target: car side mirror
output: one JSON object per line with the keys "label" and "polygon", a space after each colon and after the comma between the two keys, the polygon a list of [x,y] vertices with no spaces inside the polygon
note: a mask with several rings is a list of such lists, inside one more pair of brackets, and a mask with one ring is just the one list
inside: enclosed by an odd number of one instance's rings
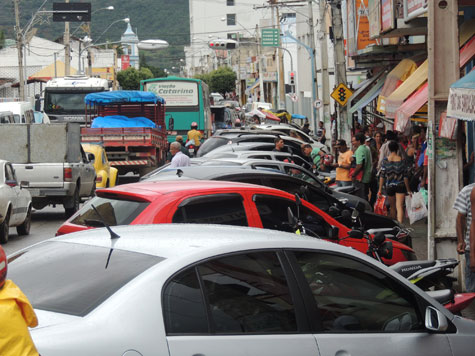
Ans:
{"label": "car side mirror", "polygon": [[437,309],[431,306],[426,307],[425,320],[425,326],[429,331],[438,332],[443,332],[447,330],[448,326],[447,318]]}
{"label": "car side mirror", "polygon": [[174,119],[171,115],[168,120],[168,130],[170,131],[174,130]]}
{"label": "car side mirror", "polygon": [[364,237],[364,233],[362,231],[358,230],[350,230],[348,234],[350,238],[361,239]]}

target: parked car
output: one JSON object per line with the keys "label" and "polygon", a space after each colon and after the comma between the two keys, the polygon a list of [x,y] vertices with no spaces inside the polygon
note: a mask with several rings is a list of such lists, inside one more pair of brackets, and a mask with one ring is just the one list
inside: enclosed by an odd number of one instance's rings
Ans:
{"label": "parked car", "polygon": [[[295,216],[300,215],[304,225],[309,231],[313,231],[312,236],[327,239],[366,252],[367,242],[347,237],[350,229],[308,202],[304,202],[299,214],[294,196],[283,191],[262,186],[232,182],[202,181],[181,181],[139,182],[96,191],[96,197],[90,200],[58,229],[57,235],[103,226],[93,205],[109,226],[133,224],[187,223],[220,224],[257,227],[285,231],[293,231],[288,222],[288,210],[292,210]],[[385,262],[391,264],[412,259],[414,253],[411,248],[395,241],[393,258]]]}
{"label": "parked car", "polygon": [[68,217],[78,210],[82,198],[87,199],[95,193],[95,173],[93,165],[88,161],[80,143],[80,128],[78,124],[64,122],[45,125],[41,124],[24,124],[0,125],[0,132],[3,137],[15,137],[15,140],[0,140],[0,150],[3,158],[13,163],[16,175],[20,181],[29,181],[28,188],[32,197],[33,208],[39,210],[49,205],[62,204]]}
{"label": "parked car", "polygon": [[113,240],[105,228],[51,239],[24,249],[10,257],[9,277],[19,285],[31,301],[39,320],[39,326],[30,330],[32,338],[41,356],[124,355],[156,355],[187,356],[191,354],[213,356],[232,355],[274,356],[279,355],[311,356],[347,354],[373,356],[470,355],[475,345],[475,324],[470,320],[455,316],[423,291],[395,272],[358,251],[304,236],[268,230],[225,226],[163,224],[152,226],[123,226],[111,228],[120,237]]}
{"label": "parked car", "polygon": [[0,102],[0,111],[9,111],[13,113],[14,121],[16,123],[31,123],[35,122],[34,117],[34,113],[33,106],[30,102],[24,101],[14,101],[10,102]]}
{"label": "parked car", "polygon": [[[231,167],[227,166],[197,166],[174,168],[167,168],[151,178],[145,179],[148,181],[159,181],[170,180],[181,181],[189,179],[208,180],[229,181],[261,185],[282,190],[291,194],[298,194],[306,200],[337,220],[344,225],[351,228],[353,224],[351,218],[352,210],[346,199],[339,200],[331,191],[306,180],[300,178],[296,175],[288,174],[278,171],[262,169],[245,169],[246,166]],[[373,213],[369,211],[364,211],[360,213],[360,221],[364,230],[384,228],[404,228],[397,221],[386,216]],[[405,234],[403,239],[401,238],[397,240],[411,247],[412,247],[412,239],[410,234]]]}
{"label": "parked car", "polygon": [[279,124],[275,125],[265,124],[261,124],[261,125],[252,127],[256,130],[276,131],[291,137],[299,138],[301,140],[306,143],[312,144],[312,146],[316,144],[323,146],[320,142],[300,129],[295,126],[297,125],[285,124]]}
{"label": "parked car", "polygon": [[83,149],[86,153],[89,162],[93,164],[96,174],[96,188],[112,187],[116,185],[118,180],[118,170],[115,168],[110,166],[104,147],[100,145],[94,144],[82,144]]}
{"label": "parked car", "polygon": [[9,227],[16,227],[18,235],[28,235],[30,231],[31,220],[32,200],[31,196],[28,190],[24,189],[28,184],[28,182],[18,182],[12,164],[4,160],[0,160],[0,242],[3,244],[8,242],[9,236]]}
{"label": "parked car", "polygon": [[1,111],[0,114],[0,124],[11,124],[15,123],[14,116],[12,112],[10,111]]}

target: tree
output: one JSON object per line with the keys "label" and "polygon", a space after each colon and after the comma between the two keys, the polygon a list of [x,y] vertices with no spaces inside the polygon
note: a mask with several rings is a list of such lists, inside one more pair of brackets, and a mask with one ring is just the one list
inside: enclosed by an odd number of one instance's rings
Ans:
{"label": "tree", "polygon": [[231,68],[227,67],[220,67],[209,74],[210,78],[209,80],[210,92],[216,92],[220,93],[224,95],[227,92],[231,92],[235,90],[236,86],[236,82],[237,76],[235,72]]}
{"label": "tree", "polygon": [[152,74],[152,78],[156,78],[165,77],[167,76],[166,72],[161,68],[151,65],[147,64],[145,54],[141,53],[140,52],[139,63],[140,68],[147,68],[150,70]]}
{"label": "tree", "polygon": [[117,74],[117,79],[122,89],[127,90],[140,90],[140,81],[143,80],[153,78],[152,72],[147,68],[140,68],[140,70],[136,70],[134,67],[130,67],[125,70],[119,71]]}

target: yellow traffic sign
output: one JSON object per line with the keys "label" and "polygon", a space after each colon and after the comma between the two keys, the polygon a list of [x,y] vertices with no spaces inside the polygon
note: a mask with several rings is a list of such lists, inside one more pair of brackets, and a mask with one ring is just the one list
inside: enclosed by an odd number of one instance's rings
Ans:
{"label": "yellow traffic sign", "polygon": [[342,83],[340,83],[331,94],[331,97],[338,102],[341,106],[345,106],[348,100],[351,96],[353,93],[347,86]]}

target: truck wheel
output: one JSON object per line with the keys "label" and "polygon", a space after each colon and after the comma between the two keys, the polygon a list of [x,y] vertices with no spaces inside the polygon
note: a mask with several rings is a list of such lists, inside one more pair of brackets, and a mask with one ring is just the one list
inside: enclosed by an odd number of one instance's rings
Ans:
{"label": "truck wheel", "polygon": [[28,209],[27,215],[23,223],[16,228],[18,235],[29,235],[30,231],[31,221],[31,205]]}
{"label": "truck wheel", "polygon": [[78,188],[77,187],[72,198],[72,206],[68,208],[65,205],[65,214],[67,218],[71,217],[73,214],[79,210],[80,200]]}
{"label": "truck wheel", "polygon": [[10,212],[8,212],[2,224],[0,224],[0,243],[3,244],[7,243],[9,238],[9,226]]}

